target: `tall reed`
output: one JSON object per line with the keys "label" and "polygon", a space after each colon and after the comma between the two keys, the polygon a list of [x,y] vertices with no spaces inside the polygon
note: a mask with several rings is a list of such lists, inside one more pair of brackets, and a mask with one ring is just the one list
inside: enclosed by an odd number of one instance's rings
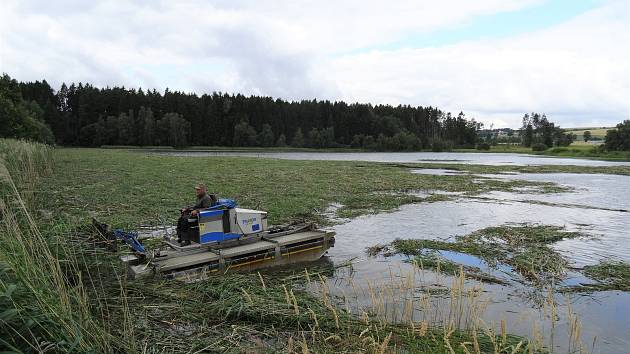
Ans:
{"label": "tall reed", "polygon": [[60,259],[51,246],[52,240],[46,239],[38,227],[33,210],[39,179],[51,172],[53,165],[52,148],[42,144],[23,141],[0,139],[0,304],[2,308],[0,315],[0,345],[15,351],[88,351],[105,352],[110,351],[110,341],[100,322],[93,317],[76,261],[72,258]]}

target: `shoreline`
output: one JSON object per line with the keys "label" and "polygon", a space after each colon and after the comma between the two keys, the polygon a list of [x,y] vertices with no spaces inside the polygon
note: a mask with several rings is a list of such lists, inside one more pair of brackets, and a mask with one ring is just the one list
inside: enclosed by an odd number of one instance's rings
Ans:
{"label": "shoreline", "polygon": [[[356,148],[305,148],[283,147],[235,147],[213,146],[193,146],[185,148],[176,148],[165,146],[101,146],[100,149],[115,150],[125,150],[159,152],[204,152],[211,153],[215,152],[222,153],[410,153],[478,153],[483,154],[492,153],[526,155],[539,157],[558,158],[567,158],[591,160],[608,161],[626,162],[630,161],[630,152],[621,151],[601,153],[605,155],[591,155],[588,150],[592,148],[591,146],[580,145],[571,147],[559,147],[553,148],[540,152],[532,151],[531,149],[518,146],[513,148],[493,147],[489,150],[465,149],[467,148],[436,152],[429,149],[414,151],[380,151]],[[94,149],[90,147],[81,147],[63,146],[60,148],[69,148]]]}

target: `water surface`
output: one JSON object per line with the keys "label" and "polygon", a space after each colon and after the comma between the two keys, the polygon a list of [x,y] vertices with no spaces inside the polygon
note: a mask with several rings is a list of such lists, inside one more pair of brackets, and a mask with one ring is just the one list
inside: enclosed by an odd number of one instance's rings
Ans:
{"label": "water surface", "polygon": [[[333,228],[338,234],[335,247],[329,251],[332,260],[337,263],[356,257],[357,261],[351,272],[338,271],[330,281],[334,285],[331,291],[341,294],[352,293],[356,287],[370,282],[370,287],[386,289],[392,282],[391,278],[404,277],[415,269],[401,256],[388,258],[367,256],[363,247],[389,243],[397,238],[451,240],[457,235],[463,235],[485,227],[524,223],[562,226],[571,231],[580,231],[586,236],[558,242],[552,246],[568,258],[571,267],[578,268],[604,260],[619,260],[630,262],[630,215],[626,210],[630,210],[630,176],[553,173],[540,174],[480,175],[481,178],[521,179],[531,181],[553,182],[573,188],[573,192],[552,194],[492,192],[477,198],[469,198],[462,195],[451,195],[454,199],[449,201],[406,205],[394,212],[359,217]],[[586,295],[574,294],[569,296],[555,294],[559,319],[555,324],[553,344],[557,351],[565,352],[570,346],[567,338],[569,309],[580,316],[584,343],[591,343],[596,338],[596,353],[618,353],[627,351],[630,335],[630,292],[606,291]],[[483,284],[470,280],[467,285],[483,287],[483,298],[489,302],[481,318],[490,324],[498,327],[501,320],[506,320],[511,333],[533,336],[533,323],[543,330],[548,345],[551,341],[551,322],[545,312],[549,310],[542,304],[546,294],[514,280],[509,285]],[[450,277],[424,271],[413,296],[417,298],[427,284],[443,284],[447,289],[451,283]],[[442,251],[445,257],[459,263],[487,270],[485,262],[471,255]],[[570,271],[564,285],[587,283],[591,281],[576,272]],[[387,299],[389,315],[398,320],[404,306]],[[356,297],[355,302],[366,306],[372,301],[370,292],[363,288],[363,296]],[[431,301],[437,307],[449,308],[448,301],[432,296]],[[510,269],[499,269],[489,272],[493,275],[510,274]],[[423,173],[449,175],[441,170],[427,170]],[[423,310],[416,308],[415,319],[422,319]],[[394,293],[393,289],[387,289],[384,294]],[[410,294],[399,294],[398,298],[404,298]],[[501,278],[510,280],[509,275]]]}
{"label": "water surface", "polygon": [[219,156],[235,156],[269,158],[296,160],[320,160],[343,161],[389,162],[406,163],[449,163],[495,165],[568,165],[591,166],[609,166],[630,165],[630,161],[605,161],[585,159],[548,157],[535,155],[504,153],[468,153],[446,152],[439,153],[431,152],[353,152],[349,153],[341,152],[268,152],[224,151],[161,151],[152,153],[163,155],[196,157]]}

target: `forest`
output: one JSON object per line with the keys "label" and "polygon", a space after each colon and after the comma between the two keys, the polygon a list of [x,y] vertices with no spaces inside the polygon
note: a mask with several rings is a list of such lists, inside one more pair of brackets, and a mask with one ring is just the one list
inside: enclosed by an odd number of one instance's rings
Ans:
{"label": "forest", "polygon": [[246,96],[239,94],[214,93],[202,95],[166,90],[162,93],[155,90],[129,89],[124,87],[98,88],[90,84],[64,84],[56,91],[45,81],[19,82],[5,74],[0,78],[0,87],[2,116],[11,116],[11,123],[4,125],[0,135],[55,143],[64,146],[86,146],[121,145],[186,147],[191,146],[285,146],[319,148],[350,147],[389,151],[432,149],[438,151],[455,147],[474,147],[477,142],[477,131],[482,125],[462,113],[454,115],[434,107],[393,106],[311,100],[291,101],[260,96]]}

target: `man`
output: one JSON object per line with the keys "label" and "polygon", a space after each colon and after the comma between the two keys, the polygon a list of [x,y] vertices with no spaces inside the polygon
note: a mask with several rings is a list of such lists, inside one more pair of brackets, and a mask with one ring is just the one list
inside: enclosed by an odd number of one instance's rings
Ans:
{"label": "man", "polygon": [[191,244],[190,236],[190,226],[189,218],[193,218],[197,217],[199,210],[206,209],[213,205],[217,200],[214,194],[208,195],[206,185],[200,183],[195,186],[197,201],[194,206],[181,209],[181,215],[178,221],[177,228],[178,241],[183,247]]}

